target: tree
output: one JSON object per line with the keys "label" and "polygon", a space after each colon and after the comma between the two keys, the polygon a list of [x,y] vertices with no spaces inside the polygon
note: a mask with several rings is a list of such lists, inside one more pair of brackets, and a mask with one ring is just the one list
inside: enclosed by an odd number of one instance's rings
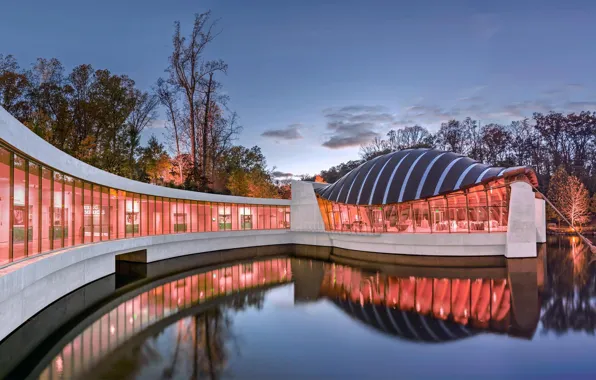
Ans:
{"label": "tree", "polygon": [[590,211],[594,214],[596,214],[596,193],[592,196],[591,201],[591,206]]}
{"label": "tree", "polygon": [[153,134],[150,138],[146,147],[140,149],[140,154],[138,166],[142,171],[140,175],[138,175],[138,179],[144,181],[154,184],[163,184],[171,167],[170,159],[163,145],[157,139]]}
{"label": "tree", "polygon": [[[215,23],[210,23],[210,11],[200,14],[196,14],[192,31],[187,39],[181,35],[179,22],[175,22],[175,30],[173,38],[173,51],[170,57],[168,70],[169,76],[168,81],[177,93],[181,92],[184,100],[184,109],[188,114],[184,119],[188,128],[190,143],[190,151],[192,163],[192,175],[195,183],[199,177],[199,156],[197,146],[197,136],[203,136],[207,131],[199,129],[199,123],[200,110],[203,104],[206,120],[209,116],[209,101],[204,102],[202,96],[209,97],[210,89],[201,91],[202,86],[209,85],[215,72],[227,70],[227,66],[222,60],[210,61],[205,61],[203,55],[207,46],[217,35],[214,31]],[[206,167],[206,163],[202,162],[203,171]],[[211,79],[206,83],[207,76]]]}
{"label": "tree", "polygon": [[477,153],[478,157],[481,157],[491,164],[496,165],[501,165],[506,164],[506,160],[508,155],[508,150],[511,140],[510,132],[503,126],[498,124],[488,124],[481,128],[480,137],[481,145],[477,147],[473,147],[473,149],[478,149]]}
{"label": "tree", "polygon": [[[589,193],[581,181],[577,177],[568,175],[562,164],[557,169],[550,182],[548,196],[555,206],[570,222],[572,226],[582,225],[589,221],[589,215],[590,204]],[[551,210],[550,212],[551,216],[555,210]]]}
{"label": "tree", "polygon": [[29,109],[29,105],[26,100],[25,97],[30,85],[29,80],[26,74],[21,72],[18,64],[12,55],[4,56],[0,53],[0,105],[8,112],[23,122],[27,116]]}
{"label": "tree", "polygon": [[436,137],[436,142],[439,147],[456,153],[467,154],[467,147],[470,137],[469,130],[464,127],[458,120],[451,120],[446,123],[442,123]]}
{"label": "tree", "polygon": [[[139,150],[141,134],[146,127],[156,119],[157,115],[156,108],[158,104],[158,100],[157,96],[136,90],[135,93],[135,100],[134,105],[128,119],[126,129],[128,134],[127,138],[129,170],[133,173],[132,178],[135,179],[139,179],[137,175],[135,175],[135,155]],[[157,142],[154,136],[151,137],[156,141],[149,141],[154,144]]]}
{"label": "tree", "polygon": [[280,196],[277,188],[273,182],[271,173],[266,170],[266,160],[259,147],[255,146],[249,149],[241,146],[234,146],[227,152],[225,170],[227,174],[227,187],[232,195],[255,197],[280,198]]}

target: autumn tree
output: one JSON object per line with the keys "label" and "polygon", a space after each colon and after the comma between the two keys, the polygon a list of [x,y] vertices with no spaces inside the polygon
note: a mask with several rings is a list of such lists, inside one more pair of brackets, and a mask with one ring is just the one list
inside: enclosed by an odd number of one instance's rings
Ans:
{"label": "autumn tree", "polygon": [[138,163],[138,167],[140,171],[137,175],[138,179],[147,182],[154,184],[163,184],[167,175],[171,168],[170,158],[162,144],[157,139],[153,134],[149,140],[146,147],[141,148]]}
{"label": "autumn tree", "polygon": [[[590,215],[590,200],[588,191],[580,180],[576,176],[570,175],[569,176],[562,165],[557,168],[550,182],[548,194],[548,197],[554,205],[573,226],[582,225],[589,221]],[[554,210],[550,210],[550,215],[553,215]]]}

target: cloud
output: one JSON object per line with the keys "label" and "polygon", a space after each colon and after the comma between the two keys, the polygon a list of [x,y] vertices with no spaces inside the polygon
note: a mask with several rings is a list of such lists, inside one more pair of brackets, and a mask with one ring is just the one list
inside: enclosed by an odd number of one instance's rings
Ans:
{"label": "cloud", "polygon": [[565,108],[572,111],[592,111],[596,110],[596,101],[576,101],[572,102],[568,102],[565,104]]}
{"label": "cloud", "polygon": [[330,132],[325,136],[326,140],[323,142],[322,146],[332,149],[339,149],[358,146],[368,143],[372,139],[381,135],[381,133],[387,131],[396,121],[395,115],[389,113],[386,107],[377,105],[372,106],[362,105],[352,105],[339,108],[328,108],[323,110],[323,114],[327,122],[327,128]]}
{"label": "cloud", "polygon": [[271,173],[273,177],[277,178],[288,177],[292,177],[293,175],[292,173],[279,171],[274,171]]}
{"label": "cloud", "polygon": [[299,123],[295,123],[290,125],[285,128],[281,129],[276,129],[264,131],[260,136],[266,137],[273,138],[281,140],[295,140],[302,139],[303,137],[298,129],[303,125]]}
{"label": "cloud", "polygon": [[484,100],[483,97],[476,95],[474,96],[462,97],[457,99],[457,101],[462,102],[480,102]]}
{"label": "cloud", "polygon": [[570,83],[566,84],[549,88],[543,91],[542,92],[543,95],[550,96],[566,94],[583,90],[584,88],[585,87],[581,84],[577,83]]}

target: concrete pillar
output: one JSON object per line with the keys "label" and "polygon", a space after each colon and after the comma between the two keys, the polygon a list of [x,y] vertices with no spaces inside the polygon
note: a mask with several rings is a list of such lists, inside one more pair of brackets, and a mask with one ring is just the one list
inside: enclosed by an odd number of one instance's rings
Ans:
{"label": "concrete pillar", "polygon": [[535,213],[536,233],[536,237],[537,243],[546,243],[546,208],[544,199],[535,198]]}
{"label": "concrete pillar", "polygon": [[511,184],[511,194],[509,206],[508,228],[507,237],[506,258],[513,258],[536,257],[536,242],[537,238],[536,221],[536,206],[535,197],[531,186],[525,182],[519,181]]}
{"label": "concrete pillar", "polygon": [[291,181],[291,192],[292,196],[291,205],[291,230],[296,231],[303,231],[324,232],[325,228],[323,220],[314,191],[313,184],[309,182],[297,181]]}

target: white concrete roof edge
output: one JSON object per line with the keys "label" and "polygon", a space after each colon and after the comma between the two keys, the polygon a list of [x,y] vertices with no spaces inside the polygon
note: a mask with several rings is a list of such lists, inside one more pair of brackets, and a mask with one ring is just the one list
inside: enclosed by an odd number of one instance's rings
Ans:
{"label": "white concrete roof edge", "polygon": [[48,143],[25,126],[7,112],[4,108],[0,107],[0,140],[33,159],[65,174],[104,186],[135,193],[190,200],[217,202],[275,205],[290,205],[290,200],[233,196],[196,192],[170,188],[136,181],[121,177],[99,169],[85,163],[65,153]]}

